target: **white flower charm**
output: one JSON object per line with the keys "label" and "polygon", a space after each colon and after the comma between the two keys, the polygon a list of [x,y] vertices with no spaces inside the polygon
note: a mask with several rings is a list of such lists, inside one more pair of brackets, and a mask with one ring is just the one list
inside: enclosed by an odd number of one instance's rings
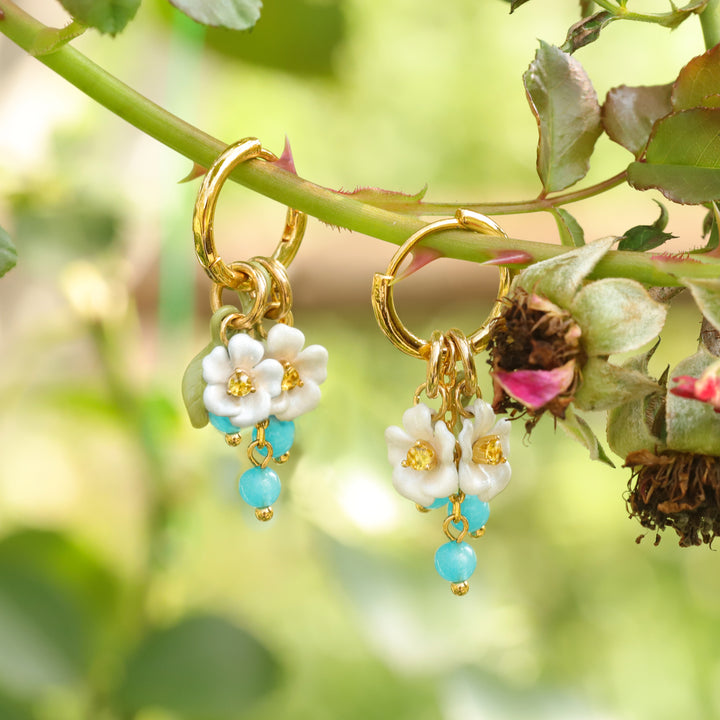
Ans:
{"label": "white flower charm", "polygon": [[281,390],[272,400],[270,413],[282,421],[291,420],[315,408],[319,402],[321,394],[319,386],[327,377],[328,351],[321,345],[311,345],[304,349],[305,337],[300,330],[278,322],[269,330],[266,341],[266,356],[278,362],[282,366]]}
{"label": "white flower charm", "polygon": [[280,394],[283,377],[283,366],[275,359],[263,359],[265,351],[263,344],[242,333],[237,333],[229,339],[227,346],[217,345],[202,361],[203,379],[207,384],[203,393],[203,401],[209,413],[228,418],[238,428],[251,426],[267,418],[271,412],[272,399]]}
{"label": "white flower charm", "polygon": [[393,467],[393,483],[396,490],[403,496],[424,507],[430,506],[436,499],[446,497],[458,491],[458,474],[454,459],[455,449],[455,438],[442,420],[436,422],[433,427],[431,410],[427,405],[420,403],[405,411],[403,415],[403,424],[405,429],[395,426],[387,427],[385,434],[388,450],[388,458]]}
{"label": "white flower charm", "polygon": [[496,417],[490,405],[478,398],[467,410],[473,414],[473,419],[463,419],[463,426],[458,437],[461,453],[458,471],[460,488],[465,494],[478,496],[481,501],[488,502],[505,488],[510,480],[511,469],[507,459],[509,452],[510,421],[503,419],[496,421]]}

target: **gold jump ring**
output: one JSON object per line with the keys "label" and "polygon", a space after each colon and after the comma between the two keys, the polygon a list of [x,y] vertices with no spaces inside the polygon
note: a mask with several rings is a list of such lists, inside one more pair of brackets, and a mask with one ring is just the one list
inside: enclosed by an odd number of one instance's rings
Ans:
{"label": "gold jump ring", "polygon": [[[214,216],[220,191],[224,183],[237,165],[251,159],[258,158],[271,162],[278,161],[277,156],[262,147],[261,142],[255,138],[245,138],[227,148],[215,161],[204,177],[195,205],[193,217],[193,230],[196,254],[201,264],[211,279],[220,285],[235,289],[241,286],[247,279],[246,275],[233,269],[233,264],[227,265],[217,252],[214,235]],[[307,216],[302,212],[289,208],[287,212],[285,227],[280,242],[271,257],[288,267],[297,253],[305,231]]]}
{"label": "gold jump ring", "polygon": [[[372,300],[373,308],[378,323],[386,335],[397,348],[411,356],[419,358],[426,357],[430,347],[430,343],[414,334],[403,324],[398,315],[394,304],[393,287],[398,269],[405,258],[424,238],[433,233],[445,230],[460,229],[477,232],[484,235],[507,237],[503,230],[490,218],[470,210],[458,209],[454,218],[441,220],[428,224],[408,238],[392,258],[385,274],[376,273],[373,280]],[[498,291],[498,298],[484,323],[466,338],[473,352],[480,352],[487,343],[490,322],[501,314],[502,304],[500,300],[509,290],[511,278],[510,271],[504,267],[500,267],[500,281]]]}

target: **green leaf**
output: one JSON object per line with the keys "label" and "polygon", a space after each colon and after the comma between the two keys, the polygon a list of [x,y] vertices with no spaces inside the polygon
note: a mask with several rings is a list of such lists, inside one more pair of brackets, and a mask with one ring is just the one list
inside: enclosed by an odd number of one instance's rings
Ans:
{"label": "green leaf", "polygon": [[667,311],[665,305],[652,299],[644,287],[636,281],[623,278],[606,278],[589,283],[578,292],[570,308],[570,312],[580,325],[583,332],[581,341],[588,355],[607,355],[635,350],[657,337],[663,327]]}
{"label": "green leaf", "polygon": [[664,85],[629,87],[624,85],[611,89],[608,93],[602,108],[602,118],[603,126],[610,139],[629,150],[636,158],[640,156],[646,147],[652,128],[656,121],[672,111],[671,100],[672,84]]}
{"label": "green leaf", "polygon": [[541,41],[534,60],[523,76],[527,97],[538,123],[539,137],[537,156],[537,170],[546,193],[561,190],[573,184],[585,176],[589,168],[589,160],[596,141],[602,131],[599,106],[596,93],[588,76],[578,61],[558,48]]}
{"label": "green leaf", "polygon": [[202,361],[216,347],[216,343],[212,341],[191,360],[182,377],[181,389],[182,397],[192,426],[196,428],[204,428],[210,420],[203,399],[203,395],[206,384],[203,379]]}
{"label": "green leaf", "polygon": [[567,408],[565,418],[559,421],[561,425],[567,434],[586,448],[589,452],[591,460],[598,460],[612,467],[616,467],[609,457],[595,434],[586,421],[574,413],[571,408]]}
{"label": "green leaf", "polygon": [[263,5],[262,0],[168,0],[172,5],[194,20],[204,25],[227,28],[233,30],[246,30],[253,27],[260,18],[260,11]]}
{"label": "green leaf", "polygon": [[577,50],[597,40],[601,31],[611,22],[618,18],[607,11],[601,11],[590,16],[584,17],[569,28],[565,41],[561,48],[564,52],[572,54]]}
{"label": "green leaf", "polygon": [[262,13],[262,19],[250,33],[211,27],[207,33],[207,47],[226,56],[265,67],[276,68],[297,76],[334,77],[338,69],[336,60],[348,35],[347,6],[340,0],[284,0],[280,2],[266,3]]}
{"label": "green leaf", "polygon": [[244,630],[221,617],[203,615],[183,619],[177,624],[150,632],[128,661],[124,682],[118,693],[119,703],[129,712],[134,713],[146,707],[154,706],[177,714],[185,720],[233,719],[246,716],[250,704],[256,702],[275,688],[279,678],[278,662],[264,646]]}
{"label": "green leaf", "polygon": [[708,235],[706,246],[689,251],[692,254],[700,254],[709,253],[717,249],[720,244],[720,235],[719,231],[720,225],[720,210],[717,203],[713,202],[709,211],[705,217],[703,223],[703,236]]}
{"label": "green leaf", "polygon": [[677,111],[701,107],[717,107],[717,96],[720,91],[720,46],[715,46],[703,54],[692,59],[680,72],[672,88],[672,106]]}
{"label": "green leaf", "polygon": [[628,168],[628,182],[637,189],[658,189],[669,199],[682,204],[699,204],[720,199],[720,109],[706,109],[702,108],[680,112],[659,120],[654,127],[643,162],[633,162]]}
{"label": "green leaf", "polygon": [[664,231],[668,221],[668,212],[663,204],[655,200],[656,204],[660,207],[660,215],[653,225],[644,225],[634,226],[624,233],[618,245],[618,250],[622,250],[642,252],[656,248],[675,236]]}
{"label": "green leaf", "polygon": [[135,15],[140,5],[141,0],[59,0],[64,8],[78,21],[84,25],[94,28],[103,33],[114,35],[120,32]]}
{"label": "green leaf", "polygon": [[554,208],[551,210],[557,225],[562,245],[572,247],[579,247],[585,245],[584,235],[584,231],[575,218],[568,212],[561,208]]}
{"label": "green leaf", "polygon": [[222,321],[229,315],[239,313],[238,307],[227,305],[218,309],[210,319],[210,330],[211,340],[191,361],[185,371],[181,382],[182,395],[191,423],[196,428],[205,427],[209,421],[208,413],[203,400],[203,395],[206,384],[203,378],[202,361],[216,346],[223,344],[220,331]]}
{"label": "green leaf", "polygon": [[[720,455],[720,413],[715,412],[710,404],[678,396],[668,392],[667,397],[667,446],[673,450],[711,455]],[[699,377],[708,366],[717,361],[717,357],[701,349],[699,352],[678,364],[671,373],[671,378],[683,376]]]}
{"label": "green leaf", "polygon": [[10,238],[9,234],[0,226],[0,278],[4,275],[16,265],[17,259],[17,252],[15,247]]}
{"label": "green leaf", "polygon": [[104,626],[117,598],[117,585],[115,579],[96,559],[61,535],[50,532],[26,531],[5,538],[0,544],[0,634],[4,648],[0,655],[0,686],[15,696],[30,698],[57,686],[76,686],[86,678]]}
{"label": "green leaf", "polygon": [[511,4],[511,13],[513,12],[519,7],[529,1],[530,0],[509,0]]}
{"label": "green leaf", "polygon": [[720,279],[688,279],[686,278],[681,280],[685,286],[689,288],[698,307],[705,318],[720,332]]}
{"label": "green leaf", "polygon": [[661,388],[655,381],[639,372],[611,364],[601,358],[591,357],[584,365],[582,371],[582,383],[575,394],[574,405],[581,410],[609,410],[629,401],[638,399],[657,391]]}
{"label": "green leaf", "polygon": [[582,247],[532,265],[520,273],[517,279],[517,284],[528,292],[542,295],[562,307],[568,308],[585,278],[615,242],[615,238],[609,237],[586,244]]}

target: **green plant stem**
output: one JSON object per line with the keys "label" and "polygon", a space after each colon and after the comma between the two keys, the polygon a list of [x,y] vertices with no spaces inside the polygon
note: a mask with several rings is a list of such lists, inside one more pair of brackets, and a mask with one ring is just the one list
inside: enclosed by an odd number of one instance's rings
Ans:
{"label": "green plant stem", "polygon": [[[97,102],[142,131],[201,166],[208,167],[227,145],[163,109],[108,73],[72,47],[66,44],[37,59]],[[357,231],[394,244],[401,244],[424,225],[423,221],[411,215],[405,207],[403,213],[389,211],[314,184],[269,162],[254,160],[242,164],[232,172],[232,179],[283,204],[299,209],[331,225]],[[506,251],[523,254],[525,260],[514,266],[518,267],[555,256],[566,250],[560,246],[514,239],[500,239],[459,230],[451,230],[432,235],[425,244],[439,251],[443,256],[477,262],[498,261]],[[594,277],[612,276],[629,277],[650,285],[673,286],[680,284],[674,275],[664,271],[646,254],[612,251],[596,268]],[[0,31],[27,52],[31,52],[38,37],[47,28],[22,10],[12,0],[0,0]],[[717,276],[717,264],[683,264],[681,275],[689,278]],[[597,187],[578,192],[577,199],[598,192]],[[514,206],[514,212],[530,211],[520,203]],[[623,181],[617,176],[607,181],[610,185]],[[442,211],[452,212],[456,206],[444,205]],[[489,206],[474,205],[487,211]],[[535,210],[539,201],[531,201]]]}
{"label": "green plant stem", "polygon": [[619,5],[609,0],[594,0],[595,4],[611,13],[615,18],[657,24],[670,28],[675,28],[695,10],[683,10],[683,8],[666,13],[639,13],[630,11],[623,5]]}
{"label": "green plant stem", "polygon": [[405,203],[395,203],[390,199],[386,201],[377,203],[377,205],[389,210],[396,209],[417,215],[452,215],[458,207],[461,207],[483,213],[496,215],[517,214],[529,213],[547,210],[589,198],[603,193],[626,182],[627,176],[626,170],[614,176],[594,185],[578,190],[566,193],[560,193],[525,201],[516,201],[496,203],[434,203],[422,202],[413,204]]}
{"label": "green plant stem", "polygon": [[710,0],[703,11],[699,16],[706,48],[709,49],[720,43],[720,0]]}

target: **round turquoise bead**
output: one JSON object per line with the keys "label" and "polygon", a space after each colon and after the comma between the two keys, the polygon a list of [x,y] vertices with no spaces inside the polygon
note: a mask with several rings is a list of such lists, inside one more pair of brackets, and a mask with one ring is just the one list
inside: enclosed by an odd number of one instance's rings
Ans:
{"label": "round turquoise bead", "polygon": [[[468,531],[472,533],[477,531],[484,527],[488,520],[490,515],[490,508],[488,503],[480,500],[477,496],[467,496],[461,505],[461,514],[467,518],[469,526]],[[462,530],[464,525],[460,522],[452,522],[453,526],[458,530]],[[448,511],[450,515],[453,511],[452,504],[448,504]]]}
{"label": "round turquoise bead", "polygon": [[260,508],[268,507],[276,501],[281,491],[281,485],[279,477],[271,468],[253,467],[243,473],[239,480],[239,491],[244,501],[253,507]]}
{"label": "round turquoise bead", "polygon": [[209,420],[212,425],[223,433],[226,434],[237,434],[241,429],[233,424],[228,417],[220,416],[208,413]]}
{"label": "round turquoise bead", "polygon": [[[277,458],[283,455],[289,451],[293,444],[295,435],[295,426],[293,421],[280,421],[274,416],[270,416],[268,426],[265,430],[265,439],[272,447],[273,453],[273,457]],[[267,456],[267,448],[262,448],[258,447],[257,450],[260,455]],[[252,435],[253,442],[257,439],[257,428],[254,428]]]}
{"label": "round turquoise bead", "polygon": [[464,542],[449,541],[437,549],[435,556],[435,568],[442,578],[452,583],[460,583],[468,580],[476,568],[477,560],[475,552],[471,546]]}
{"label": "round turquoise bead", "polygon": [[448,500],[445,496],[440,498],[437,498],[430,503],[430,505],[426,505],[424,506],[426,510],[435,510],[438,508],[443,506]]}

